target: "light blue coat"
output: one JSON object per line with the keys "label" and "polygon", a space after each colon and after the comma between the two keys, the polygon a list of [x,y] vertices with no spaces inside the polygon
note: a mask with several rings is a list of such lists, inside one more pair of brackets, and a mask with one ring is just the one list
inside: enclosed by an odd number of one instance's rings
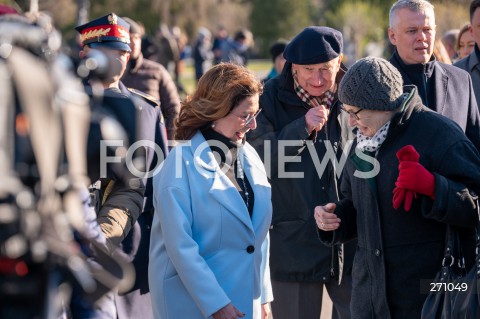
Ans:
{"label": "light blue coat", "polygon": [[[247,319],[256,318],[258,314],[253,315],[253,303],[260,304],[261,287],[263,283],[261,278],[262,244],[266,237],[271,220],[272,209],[271,202],[271,190],[263,164],[255,150],[247,143],[241,148],[240,156],[245,173],[253,189],[255,201],[251,219],[242,197],[226,175],[222,172],[202,134],[198,132],[189,142],[176,146],[165,160],[159,173],[153,177],[155,214],[152,225],[149,270],[149,281],[155,318],[160,319],[186,319],[207,318],[230,302],[242,312],[246,314]],[[268,277],[264,288],[271,290],[270,282]],[[264,262],[265,267],[262,271],[268,272],[268,262]],[[248,246],[254,246],[254,251],[247,251]]]}

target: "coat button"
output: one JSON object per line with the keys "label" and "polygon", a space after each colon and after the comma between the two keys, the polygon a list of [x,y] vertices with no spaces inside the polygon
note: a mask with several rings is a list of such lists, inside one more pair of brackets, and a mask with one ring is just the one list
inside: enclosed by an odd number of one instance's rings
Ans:
{"label": "coat button", "polygon": [[246,253],[252,254],[255,250],[254,246],[250,245],[249,245],[246,250],[248,252]]}
{"label": "coat button", "polygon": [[379,249],[376,249],[375,252],[375,254],[377,257],[380,256],[381,253]]}

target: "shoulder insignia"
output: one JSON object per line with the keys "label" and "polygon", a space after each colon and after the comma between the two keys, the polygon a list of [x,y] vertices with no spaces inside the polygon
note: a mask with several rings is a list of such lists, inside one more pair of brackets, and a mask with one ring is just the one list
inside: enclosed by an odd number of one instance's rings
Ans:
{"label": "shoulder insignia", "polygon": [[160,101],[154,97],[148,94],[133,88],[128,88],[128,91],[135,95],[140,97],[152,106],[155,107],[160,106]]}

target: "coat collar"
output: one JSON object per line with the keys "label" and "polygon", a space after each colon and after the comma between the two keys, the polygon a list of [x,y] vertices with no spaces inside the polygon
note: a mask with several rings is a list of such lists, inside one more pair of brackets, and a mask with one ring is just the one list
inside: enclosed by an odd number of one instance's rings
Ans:
{"label": "coat collar", "polygon": [[471,75],[472,71],[476,68],[479,68],[480,70],[480,66],[479,59],[480,51],[477,45],[478,44],[475,44],[475,48],[473,52],[467,57],[464,59],[468,59],[466,61],[467,70]]}
{"label": "coat collar", "polygon": [[194,159],[195,169],[199,170],[199,173],[208,179],[210,184],[209,194],[214,198],[231,213],[253,231],[262,223],[266,209],[265,202],[266,195],[270,188],[265,172],[263,164],[254,153],[253,148],[247,143],[239,149],[240,159],[242,162],[245,173],[250,183],[255,196],[254,207],[251,220],[245,203],[237,190],[230,180],[221,170],[203,135],[198,131],[191,140],[191,146]]}
{"label": "coat collar", "polygon": [[[428,72],[432,74],[431,75],[433,81],[431,85],[435,90],[435,104],[431,104],[430,107],[439,113],[443,114],[446,104],[448,83],[449,79],[445,71],[440,62],[439,63],[433,55],[425,68],[428,68]],[[413,84],[418,85],[418,83],[414,83],[408,74],[407,68],[421,68],[421,64],[412,66],[404,64],[399,55],[397,49],[395,51],[390,59],[390,61],[401,73],[404,81],[404,85],[409,85]],[[425,93],[428,95],[428,92]]]}
{"label": "coat collar", "polygon": [[[292,63],[287,61],[279,78],[280,82],[280,89],[278,93],[278,96],[281,102],[293,105],[297,105],[301,106],[305,104],[298,96],[294,88],[294,82],[292,72]],[[347,71],[346,66],[341,62],[339,73],[338,71],[335,81],[338,87],[341,80]],[[338,89],[337,89],[334,100],[332,105],[338,101]]]}

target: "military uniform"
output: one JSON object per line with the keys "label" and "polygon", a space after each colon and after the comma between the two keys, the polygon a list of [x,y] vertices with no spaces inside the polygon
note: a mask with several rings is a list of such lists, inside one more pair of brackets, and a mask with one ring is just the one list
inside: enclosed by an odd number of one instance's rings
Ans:
{"label": "military uniform", "polygon": [[[88,152],[89,175],[95,186],[93,188],[97,203],[97,221],[107,241],[107,247],[110,252],[116,252],[142,212],[145,188],[143,176],[136,176],[126,163],[129,158],[125,156],[128,147],[140,140],[139,128],[138,122],[140,118],[141,110],[134,102],[131,96],[121,91],[116,77],[122,76],[121,71],[113,75],[109,74],[117,70],[107,67],[103,74],[91,73],[86,88],[91,97],[91,106],[94,123],[90,130]],[[113,12],[75,28],[80,34],[84,53],[91,51],[86,49],[106,49],[130,52],[129,24]],[[74,290],[72,294],[71,312],[76,316],[95,318],[116,318],[116,308],[113,302],[113,293],[108,294],[94,306],[87,302],[82,294]],[[141,147],[133,156],[132,163],[145,163],[146,153]],[[107,161],[109,156],[121,156],[121,163],[102,163]],[[114,147],[106,147],[106,151],[101,149],[104,140],[116,143]],[[96,86],[109,87],[100,93],[92,88]],[[121,125],[112,125],[115,121]],[[106,170],[102,171],[102,166],[106,166]],[[122,145],[118,146],[118,139]]]}
{"label": "military uniform", "polygon": [[[125,239],[121,244],[122,248],[128,259],[132,262],[137,274],[133,288],[125,294],[115,294],[115,303],[117,310],[117,319],[123,319],[136,318],[149,319],[153,317],[149,286],[148,283],[148,268],[151,225],[153,217],[153,191],[152,178],[146,178],[146,185],[143,211],[135,224]],[[137,105],[141,108],[140,116],[141,128],[139,132],[141,140],[154,141],[159,148],[158,153],[153,151],[151,147],[146,147],[146,161],[148,170],[153,171],[156,166],[164,160],[168,153],[167,135],[166,131],[165,122],[157,100],[153,97],[140,91],[133,89],[127,89],[121,82],[120,87],[122,92],[132,97]]]}

